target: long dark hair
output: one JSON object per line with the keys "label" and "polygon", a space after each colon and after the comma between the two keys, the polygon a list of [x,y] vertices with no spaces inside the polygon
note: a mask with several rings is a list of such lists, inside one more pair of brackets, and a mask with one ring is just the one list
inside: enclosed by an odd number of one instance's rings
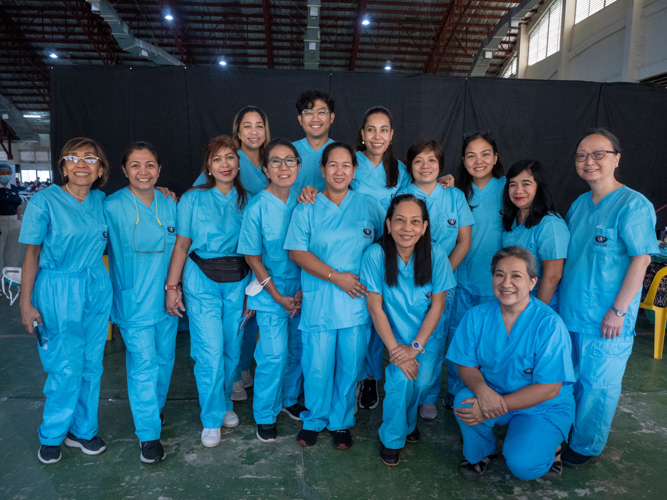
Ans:
{"label": "long dark hair", "polygon": [[258,113],[263,121],[265,132],[264,142],[262,144],[259,149],[259,157],[262,158],[264,154],[264,149],[269,142],[271,141],[268,118],[265,112],[256,106],[248,105],[241,109],[235,116],[233,122],[233,139],[235,147],[234,150],[240,150],[242,145],[239,135],[241,123],[246,114],[253,112]]}
{"label": "long dark hair", "polygon": [[[469,204],[473,194],[472,183],[473,185],[472,177],[465,167],[465,157],[467,146],[476,139],[483,139],[491,145],[494,154],[498,154],[498,150],[496,142],[489,132],[475,132],[474,134],[465,137],[462,148],[461,158],[461,163],[457,171],[456,180],[456,186],[463,191]],[[492,170],[492,174],[494,178],[499,178],[503,176],[504,169],[499,155],[497,161]],[[471,206],[471,209],[476,208]]]}
{"label": "long dark hair", "polygon": [[419,287],[424,286],[432,281],[432,253],[430,222],[428,211],[425,202],[411,194],[401,194],[393,198],[387,212],[384,225],[384,231],[380,240],[380,244],[384,251],[385,259],[385,281],[389,287],[394,287],[398,286],[398,262],[399,256],[396,248],[396,244],[393,238],[386,229],[387,223],[393,216],[397,207],[401,202],[408,201],[414,202],[420,207],[423,220],[428,223],[427,227],[424,234],[417,242],[414,249],[414,286]]}
{"label": "long dark hair", "polygon": [[506,175],[507,180],[503,192],[503,199],[502,222],[504,231],[511,232],[513,224],[519,214],[520,210],[511,200],[509,194],[509,188],[511,180],[515,178],[523,171],[528,171],[534,178],[537,188],[535,197],[529,209],[528,215],[523,222],[526,228],[536,227],[541,222],[542,218],[550,214],[560,216],[557,212],[552,197],[549,185],[547,172],[539,161],[533,160],[521,160],[511,166]]}
{"label": "long dark hair", "polygon": [[[218,151],[224,148],[229,149],[236,155],[238,160],[238,155],[233,138],[226,135],[222,135],[212,138],[206,147],[202,169],[206,182],[203,184],[195,186],[193,189],[209,190],[216,186],[216,180],[210,172],[209,163]],[[239,164],[239,170],[234,180],[233,184],[236,189],[238,198],[237,201],[237,208],[242,209],[247,203],[248,194],[242,183],[240,177],[240,162]]]}
{"label": "long dark hair", "polygon": [[[386,176],[386,188],[392,188],[397,186],[399,175],[398,161],[394,154],[392,141],[388,146],[382,157],[382,161]],[[361,127],[358,132],[356,142],[356,150],[362,152],[367,149],[362,137],[361,131],[365,128],[368,118],[374,114],[383,114],[388,117],[391,129],[393,130],[393,119],[391,113],[387,108],[380,106],[375,106],[367,110],[363,118]]]}

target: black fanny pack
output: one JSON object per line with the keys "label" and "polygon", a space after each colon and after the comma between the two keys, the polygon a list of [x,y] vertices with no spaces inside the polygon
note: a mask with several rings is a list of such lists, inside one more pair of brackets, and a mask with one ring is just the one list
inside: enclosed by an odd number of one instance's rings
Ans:
{"label": "black fanny pack", "polygon": [[244,257],[221,257],[206,259],[199,257],[194,251],[189,254],[190,259],[198,266],[205,276],[217,283],[222,283],[237,282],[242,280],[248,275],[250,268]]}

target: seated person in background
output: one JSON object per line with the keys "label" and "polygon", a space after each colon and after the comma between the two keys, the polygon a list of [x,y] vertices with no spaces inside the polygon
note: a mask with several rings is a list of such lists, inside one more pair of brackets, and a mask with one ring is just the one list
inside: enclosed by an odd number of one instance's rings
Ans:
{"label": "seated person in background", "polygon": [[535,257],[524,247],[512,246],[499,250],[492,259],[493,292],[497,300],[492,300],[469,310],[459,325],[447,354],[447,359],[457,363],[459,374],[466,386],[455,397],[455,413],[463,435],[463,453],[465,457],[458,470],[465,479],[476,480],[483,475],[489,463],[496,459],[496,439],[492,430],[494,425],[509,425],[502,450],[510,471],[519,478],[529,480],[538,478],[555,479],[561,475],[562,465],[560,458],[561,443],[567,437],[574,419],[574,402],[572,385],[575,379],[571,356],[571,341],[563,320],[547,305],[529,294],[538,281]]}

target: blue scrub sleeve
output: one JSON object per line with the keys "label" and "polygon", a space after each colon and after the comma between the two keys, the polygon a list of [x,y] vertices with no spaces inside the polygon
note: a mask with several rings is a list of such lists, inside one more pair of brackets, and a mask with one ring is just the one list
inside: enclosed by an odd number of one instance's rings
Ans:
{"label": "blue scrub sleeve", "polygon": [[455,200],[455,204],[459,218],[459,227],[463,227],[475,224],[475,220],[469,205],[463,193],[460,189],[456,188],[448,188],[453,190]]}
{"label": "blue scrub sleeve", "polygon": [[477,340],[475,332],[475,311],[471,308],[464,316],[453,337],[449,348],[447,352],[446,359],[463,366],[474,367],[482,366],[477,357]]}
{"label": "blue scrub sleeve", "polygon": [[177,208],[177,227],[176,234],[188,238],[192,238],[191,225],[192,220],[193,204],[195,195],[186,193],[181,199]]}
{"label": "blue scrub sleeve", "polygon": [[19,239],[20,243],[36,245],[41,245],[46,236],[50,222],[50,213],[45,205],[43,196],[35,195],[29,202],[23,218]]}
{"label": "blue scrub sleeve", "polygon": [[659,249],[657,245],[657,241],[654,228],[655,222],[655,212],[650,208],[646,206],[641,206],[625,213],[623,217],[619,220],[619,230],[620,236],[626,246],[629,256],[634,256],[654,253],[658,253]]}
{"label": "blue scrub sleeve", "polygon": [[311,230],[308,218],[308,206],[304,204],[299,204],[295,209],[292,216],[285,239],[284,248],[286,250],[309,251]]}
{"label": "blue scrub sleeve", "polygon": [[247,209],[244,213],[237,250],[238,254],[249,255],[262,255],[262,237],[259,204],[257,203]]}
{"label": "blue scrub sleeve", "polygon": [[432,254],[433,256],[432,277],[433,285],[432,293],[438,293],[455,288],[457,283],[451,268],[449,260],[446,254],[439,245],[434,245]]}
{"label": "blue scrub sleeve", "polygon": [[570,336],[565,325],[559,317],[553,317],[541,322],[537,333],[541,339],[537,347],[536,358],[533,373],[533,383],[545,384],[554,383],[570,384],[576,382],[572,360],[572,349]]}
{"label": "blue scrub sleeve", "polygon": [[366,286],[369,291],[382,295],[384,282],[384,252],[379,244],[374,244],[364,253],[360,274],[360,281]]}
{"label": "blue scrub sleeve", "polygon": [[544,217],[540,225],[536,236],[537,242],[537,249],[538,255],[541,261],[567,258],[567,253],[570,237],[570,233],[564,220],[559,217],[554,215]]}

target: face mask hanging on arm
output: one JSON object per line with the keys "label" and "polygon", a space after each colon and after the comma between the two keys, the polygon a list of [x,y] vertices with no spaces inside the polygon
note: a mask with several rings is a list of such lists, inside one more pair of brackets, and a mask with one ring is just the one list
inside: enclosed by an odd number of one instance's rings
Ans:
{"label": "face mask hanging on arm", "polygon": [[264,287],[268,282],[271,278],[270,276],[260,283],[257,279],[255,279],[249,283],[245,289],[246,295],[251,296],[255,296],[261,292]]}

